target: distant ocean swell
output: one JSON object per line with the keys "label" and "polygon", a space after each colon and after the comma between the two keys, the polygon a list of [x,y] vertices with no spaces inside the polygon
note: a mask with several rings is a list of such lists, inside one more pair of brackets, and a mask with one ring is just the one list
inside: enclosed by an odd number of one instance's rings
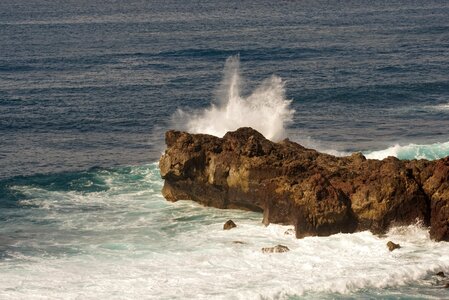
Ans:
{"label": "distant ocean swell", "polygon": [[384,150],[374,151],[365,153],[366,157],[372,159],[382,159],[389,156],[393,156],[401,159],[405,159],[409,160],[414,159],[424,159],[433,160],[449,156],[449,141],[444,143],[437,143],[426,145],[421,145],[411,144],[402,146],[398,144]]}

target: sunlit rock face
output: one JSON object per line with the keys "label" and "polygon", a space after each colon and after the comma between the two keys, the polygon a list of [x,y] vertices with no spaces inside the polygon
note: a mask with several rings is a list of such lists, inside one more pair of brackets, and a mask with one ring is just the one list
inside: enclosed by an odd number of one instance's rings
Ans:
{"label": "sunlit rock face", "polygon": [[383,160],[371,160],[358,153],[345,157],[337,157],[312,150],[287,140],[277,143],[268,140],[255,130],[245,127],[226,134],[221,138],[209,135],[172,131],[166,133],[167,148],[159,163],[162,178],[165,179],[163,194],[168,201],[192,200],[207,206],[263,211],[265,224],[274,223],[295,225],[296,237],[322,236],[343,232],[354,232],[368,229],[375,233],[381,233],[393,225],[415,224],[419,219],[426,225],[430,225],[430,235],[436,240],[449,240],[449,157],[435,161],[419,160],[406,161],[390,157]]}

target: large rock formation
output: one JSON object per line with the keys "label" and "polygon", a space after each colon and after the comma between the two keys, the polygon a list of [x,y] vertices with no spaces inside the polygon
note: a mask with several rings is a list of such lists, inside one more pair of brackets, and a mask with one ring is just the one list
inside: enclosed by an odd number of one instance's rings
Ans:
{"label": "large rock formation", "polygon": [[430,225],[430,236],[436,240],[449,240],[449,157],[435,161],[420,160],[404,161],[391,157],[381,160],[368,160],[359,152],[347,157],[337,157],[308,149],[288,140],[277,143],[273,143],[251,128],[241,128],[234,132],[229,132],[222,138],[201,134],[192,134],[176,131],[167,131],[166,136],[167,149],[160,160],[161,175],[165,182],[162,193],[168,201],[193,200],[205,205],[221,208],[237,208],[263,212],[263,223],[294,224],[297,238],[316,235],[321,236],[342,232],[348,233],[368,229],[375,233],[382,233],[392,225],[410,224],[420,220],[426,225]]}

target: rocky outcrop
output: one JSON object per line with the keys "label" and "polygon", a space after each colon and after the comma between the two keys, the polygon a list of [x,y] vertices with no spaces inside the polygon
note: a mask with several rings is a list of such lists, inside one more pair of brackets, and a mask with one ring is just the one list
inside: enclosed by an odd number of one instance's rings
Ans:
{"label": "rocky outcrop", "polygon": [[396,249],[400,249],[401,247],[400,245],[395,243],[391,241],[388,241],[387,244],[387,246],[390,252]]}
{"label": "rocky outcrop", "polygon": [[296,237],[313,236],[323,236],[341,232],[349,233],[368,229],[375,233],[385,232],[389,226],[410,224],[420,220],[430,227],[430,236],[436,240],[449,240],[449,157],[435,161],[418,160],[404,161],[391,157],[381,160],[368,160],[359,152],[347,157],[337,157],[306,148],[287,139],[279,143],[270,142],[252,128],[241,128],[236,131],[227,133],[223,138],[202,134],[192,134],[176,131],[167,131],[166,136],[167,149],[160,160],[161,175],[164,180],[163,195],[168,201],[193,200],[205,205],[221,208],[236,208],[263,212],[263,222],[295,225]]}

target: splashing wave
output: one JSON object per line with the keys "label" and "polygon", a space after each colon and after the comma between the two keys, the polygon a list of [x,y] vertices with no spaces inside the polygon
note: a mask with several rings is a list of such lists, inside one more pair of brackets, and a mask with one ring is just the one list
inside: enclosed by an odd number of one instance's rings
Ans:
{"label": "splashing wave", "polygon": [[280,77],[274,76],[265,80],[247,97],[241,96],[241,88],[242,82],[239,70],[239,56],[233,56],[227,59],[224,71],[224,77],[217,97],[218,102],[201,111],[187,112],[183,110],[178,110],[175,115],[176,120],[181,121],[184,130],[194,133],[204,133],[222,137],[226,132],[235,130],[241,127],[251,127],[259,131],[267,138],[271,140],[278,140],[285,137],[285,126],[292,122],[294,110],[290,108],[291,100],[286,99],[285,92],[284,83]]}

